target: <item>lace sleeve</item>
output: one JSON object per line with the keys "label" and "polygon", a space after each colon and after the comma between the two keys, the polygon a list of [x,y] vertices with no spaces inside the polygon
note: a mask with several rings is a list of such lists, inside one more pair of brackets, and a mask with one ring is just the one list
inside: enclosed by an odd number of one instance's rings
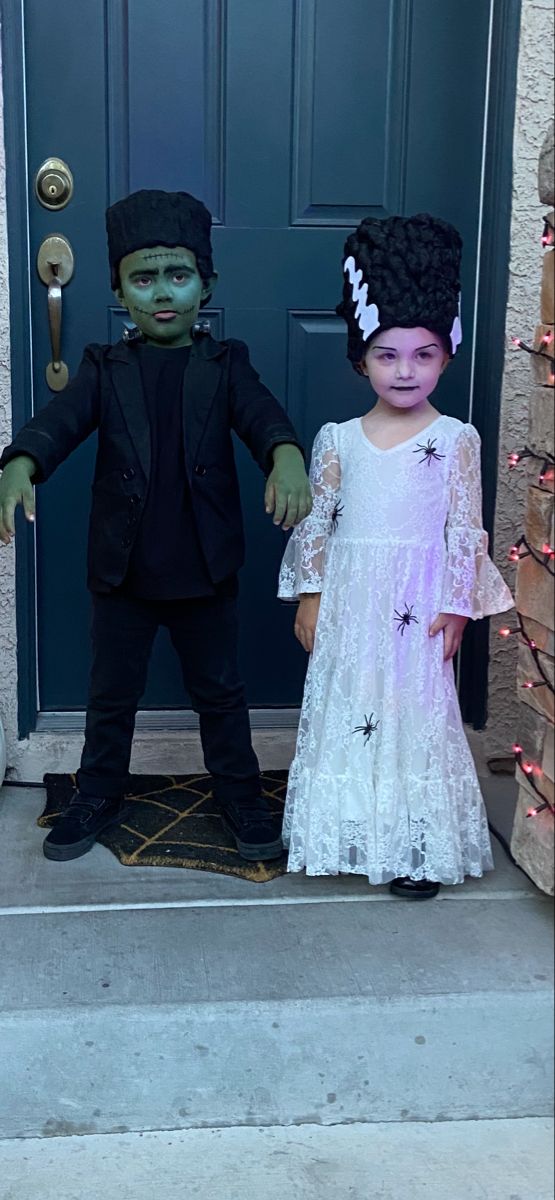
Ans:
{"label": "lace sleeve", "polygon": [[337,425],[329,423],[321,428],[314,442],[310,470],[310,479],[313,496],[313,508],[311,514],[295,529],[288,542],[280,571],[278,595],[281,600],[298,600],[301,593],[319,593],[322,589],[326,545],[332,526],[333,513],[337,503],[341,472],[336,440]]}
{"label": "lace sleeve", "polygon": [[450,496],[446,530],[447,557],[444,578],[441,612],[454,613],[474,619],[506,611],[514,606],[512,595],[488,554],[488,536],[482,525],[482,497],[480,455],[480,438],[473,426],[466,424],[457,439],[450,471]]}

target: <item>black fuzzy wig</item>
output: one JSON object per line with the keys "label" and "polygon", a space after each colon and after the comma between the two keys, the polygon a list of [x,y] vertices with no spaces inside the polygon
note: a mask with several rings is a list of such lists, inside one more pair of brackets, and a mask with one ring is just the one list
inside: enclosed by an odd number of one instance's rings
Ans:
{"label": "black fuzzy wig", "polygon": [[[337,314],[346,320],[348,333],[347,356],[357,371],[374,335],[394,327],[407,328],[422,327],[438,334],[450,356],[454,353],[450,337],[459,309],[462,238],[452,225],[428,214],[419,214],[408,218],[398,216],[382,219],[371,217],[365,218],[345,242],[343,300],[336,308]],[[352,280],[345,267],[351,257],[358,272],[365,303],[376,306],[378,323],[366,337],[356,312],[357,304],[353,296]]]}
{"label": "black fuzzy wig", "polygon": [[[195,254],[199,273],[203,282],[209,281],[214,272],[212,257],[211,236],[212,216],[201,200],[185,192],[169,192],[145,189],[133,193],[109,207],[106,213],[106,222],[112,289],[117,290],[120,286],[119,264],[125,256],[137,250],[158,245],[173,246],[184,246]],[[205,306],[211,297],[207,296],[201,302],[201,307]]]}

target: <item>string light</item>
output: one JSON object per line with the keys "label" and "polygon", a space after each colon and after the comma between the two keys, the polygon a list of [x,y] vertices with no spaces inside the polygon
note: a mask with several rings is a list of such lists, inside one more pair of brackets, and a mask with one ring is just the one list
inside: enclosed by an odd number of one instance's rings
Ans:
{"label": "string light", "polygon": [[534,773],[543,778],[543,772],[540,767],[528,761],[523,763],[522,758],[522,747],[518,744],[514,744],[513,750],[517,764],[525,774],[528,781],[533,790],[539,798],[539,804],[532,806],[527,810],[527,817],[533,817],[548,809],[555,815],[555,810],[549,800],[541,791],[534,778]]}
{"label": "string light", "polygon": [[532,557],[536,563],[544,568],[551,577],[555,577],[555,570],[550,567],[553,556],[553,551],[551,547],[545,550],[545,543],[540,554],[532,547],[523,534],[520,539],[510,548],[508,555],[509,561],[517,563],[528,557]]}
{"label": "string light", "polygon": [[507,459],[509,469],[513,469],[522,462],[528,459],[534,459],[542,464],[538,482],[541,487],[546,480],[550,481],[554,478],[555,458],[553,455],[538,454],[526,445],[523,449],[509,452]]}
{"label": "string light", "polygon": [[[544,670],[536,641],[527,634],[521,613],[517,613],[518,627],[503,626],[498,635],[507,640],[516,633],[528,648],[540,678],[526,680],[521,686],[528,691],[546,686],[553,695],[555,689]],[[530,806],[525,815],[531,819],[548,810],[555,816],[555,807],[538,786],[536,778],[543,778],[543,772],[540,766],[529,760],[523,761],[523,746],[516,741],[512,748],[515,759],[537,797],[537,803]],[[522,535],[509,551],[509,560],[517,563],[522,559],[530,556],[553,576],[552,560],[555,556],[555,549],[547,542],[542,543],[541,556]],[[554,330],[547,330],[540,338],[538,348],[532,347],[518,337],[512,337],[512,343],[516,348],[536,357],[547,359],[549,363],[548,384],[555,386],[555,358],[553,354]],[[542,463],[538,480],[539,486],[552,482],[555,477],[555,458],[551,454],[538,455],[526,445],[522,451],[514,450],[508,454],[508,468],[513,469],[527,457]],[[549,213],[544,219],[541,241],[543,248],[554,248],[555,230]]]}
{"label": "string light", "polygon": [[526,814],[527,818],[531,818],[536,816],[545,810],[551,808],[550,804],[546,799],[543,802],[534,808],[529,808]]}
{"label": "string light", "polygon": [[[518,562],[527,557],[533,556],[533,552],[526,542],[526,541],[523,535],[516,544],[514,544],[511,548],[508,556],[510,561],[514,562]],[[526,549],[521,551],[521,547],[526,543]]]}
{"label": "string light", "polygon": [[544,225],[541,240],[541,244],[545,247],[552,246],[554,243],[554,237],[555,231],[553,226],[550,221],[547,215],[544,219]]}
{"label": "string light", "polygon": [[[540,680],[526,680],[520,687],[530,690],[542,686],[546,686],[551,693],[555,693],[555,688],[544,671],[540,657],[540,652],[534,639],[529,637],[526,631],[523,619],[521,614],[517,613],[518,627],[510,627],[504,626],[498,632],[500,637],[507,638],[515,634],[520,635],[522,641],[529,649],[539,676]],[[512,749],[516,753],[522,749],[515,744]]]}
{"label": "string light", "polygon": [[[544,358],[548,360],[550,364],[552,373],[555,372],[555,357],[551,354],[546,353],[546,351],[541,349],[535,349],[518,337],[512,337],[511,340],[513,345],[518,349],[524,351],[532,356]],[[550,334],[547,334],[542,337],[541,342],[542,345],[549,345],[552,339]]]}

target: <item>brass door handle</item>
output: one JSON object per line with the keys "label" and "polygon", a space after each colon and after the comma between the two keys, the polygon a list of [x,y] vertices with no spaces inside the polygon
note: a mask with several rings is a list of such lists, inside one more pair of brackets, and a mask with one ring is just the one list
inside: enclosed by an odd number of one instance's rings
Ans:
{"label": "brass door handle", "polygon": [[55,373],[59,373],[61,366],[61,332],[62,310],[62,286],[56,273],[57,269],[54,265],[52,278],[48,286],[48,293],[47,302],[52,354],[52,369]]}
{"label": "brass door handle", "polygon": [[72,277],[74,268],[74,256],[69,242],[60,235],[51,235],[42,242],[37,257],[37,270],[42,281],[48,288],[47,307],[51,348],[51,359],[46,368],[46,378],[49,388],[54,391],[62,391],[69,381],[69,371],[61,356],[62,310],[62,289]]}

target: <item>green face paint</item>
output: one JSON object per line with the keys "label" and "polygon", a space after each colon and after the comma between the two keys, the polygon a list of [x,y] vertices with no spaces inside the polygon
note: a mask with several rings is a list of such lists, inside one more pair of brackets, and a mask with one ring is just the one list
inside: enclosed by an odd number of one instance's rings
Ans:
{"label": "green face paint", "polygon": [[120,286],[116,294],[121,305],[126,308],[148,343],[168,348],[192,344],[191,329],[197,319],[201,301],[211,292],[217,277],[203,282],[199,274],[195,254],[185,247],[157,246],[138,250],[124,257],[119,264]]}

